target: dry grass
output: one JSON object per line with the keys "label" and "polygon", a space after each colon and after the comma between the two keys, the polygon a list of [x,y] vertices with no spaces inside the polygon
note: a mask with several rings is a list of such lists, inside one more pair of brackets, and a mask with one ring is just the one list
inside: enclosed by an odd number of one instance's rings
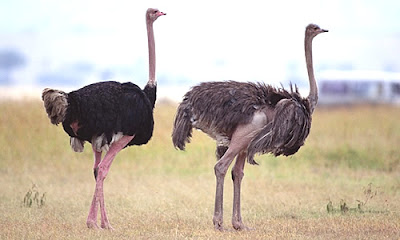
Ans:
{"label": "dry grass", "polygon": [[[40,102],[25,102],[0,102],[0,239],[216,239],[400,239],[400,173],[400,150],[397,145],[400,141],[400,109],[388,107],[365,107],[330,109],[318,109],[314,115],[312,131],[304,147],[295,156],[274,158],[267,155],[257,157],[260,166],[246,166],[242,197],[242,214],[244,222],[254,230],[241,232],[230,231],[221,233],[213,230],[212,221],[215,181],[213,173],[215,143],[202,133],[196,132],[193,140],[185,152],[175,151],[170,138],[175,106],[158,105],[155,112],[156,122],[154,137],[147,146],[127,148],[119,154],[105,182],[105,192],[110,220],[116,231],[96,231],[87,229],[85,222],[94,188],[91,151],[88,144],[83,154],[74,153],[70,148],[68,138],[61,128],[51,125]],[[28,207],[23,206],[24,196],[34,183],[41,194],[46,192],[45,205],[40,208],[35,205]],[[225,194],[225,226],[230,227],[232,200],[232,183],[227,175]],[[364,191],[370,185],[377,194],[366,203],[362,212],[356,210],[358,201],[364,201],[368,197]],[[342,200],[350,207],[348,212],[335,211],[329,214],[325,208],[330,200],[337,210]]]}

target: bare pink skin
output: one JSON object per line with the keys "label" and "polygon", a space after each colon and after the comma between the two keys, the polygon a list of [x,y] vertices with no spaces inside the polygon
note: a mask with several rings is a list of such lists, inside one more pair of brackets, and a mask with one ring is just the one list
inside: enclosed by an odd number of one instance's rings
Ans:
{"label": "bare pink skin", "polygon": [[104,196],[103,187],[103,182],[106,177],[108,172],[115,157],[117,153],[121,151],[135,136],[123,136],[122,138],[115,142],[110,146],[109,150],[101,161],[101,156],[102,152],[99,152],[93,149],[95,161],[94,165],[94,169],[97,169],[96,186],[87,220],[87,224],[88,228],[93,228],[98,229],[97,220],[98,205],[100,205],[101,221],[101,228],[106,229],[113,229],[109,222],[106,212]]}
{"label": "bare pink skin", "polygon": [[96,181],[98,169],[98,165],[100,164],[101,160],[102,153],[101,151],[99,152],[95,149],[96,148],[92,146],[92,148],[94,155],[94,166],[93,166],[95,178]]}
{"label": "bare pink skin", "polygon": [[71,122],[70,126],[73,131],[76,136],[77,134],[78,129],[79,131],[79,123],[80,122],[76,121],[72,123]]}

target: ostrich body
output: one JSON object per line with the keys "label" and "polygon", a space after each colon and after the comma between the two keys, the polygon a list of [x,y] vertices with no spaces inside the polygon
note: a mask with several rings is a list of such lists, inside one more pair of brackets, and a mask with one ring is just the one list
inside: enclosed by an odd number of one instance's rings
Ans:
{"label": "ostrich body", "polygon": [[232,175],[234,190],[232,224],[235,230],[240,230],[248,228],[242,222],[240,207],[240,194],[241,182],[244,175],[243,171],[246,159],[251,164],[257,164],[254,160],[255,153],[271,153],[276,156],[281,155],[289,156],[297,152],[304,142],[309,133],[311,125],[311,116],[318,100],[318,93],[313,71],[312,58],[312,40],[317,34],[328,31],[311,24],[306,27],[305,36],[305,53],[310,86],[310,92],[308,98],[302,98],[298,92],[297,87],[291,86],[290,92],[282,88],[278,89],[262,83],[249,83],[231,81],[213,82],[204,82],[194,87],[184,95],[183,100],[179,105],[175,119],[172,137],[174,146],[184,151],[185,144],[190,142],[193,127],[199,129],[217,141],[216,155],[218,160],[214,167],[216,178],[216,192],[213,222],[216,229],[223,230],[223,194],[224,178],[229,167],[236,156],[236,161],[232,169]]}
{"label": "ostrich body", "polygon": [[[127,146],[146,144],[152,136],[154,123],[153,116],[153,110],[156,99],[155,54],[155,47],[153,29],[153,22],[160,16],[166,14],[156,9],[149,8],[146,13],[146,21],[148,37],[149,59],[149,80],[143,90],[133,83],[121,83],[112,81],[95,83],[69,93],[47,88],[43,90],[42,97],[46,111],[52,123],[56,125],[62,123],[64,130],[70,137],[70,144],[74,151],[83,152],[84,142],[87,141],[91,143],[94,156],[94,174],[96,182],[96,186],[86,225],[90,228],[98,228],[97,219],[98,205],[100,205],[101,219],[101,228],[112,229],[106,213],[103,190],[103,182],[117,153]],[[107,151],[102,160],[102,151]]]}

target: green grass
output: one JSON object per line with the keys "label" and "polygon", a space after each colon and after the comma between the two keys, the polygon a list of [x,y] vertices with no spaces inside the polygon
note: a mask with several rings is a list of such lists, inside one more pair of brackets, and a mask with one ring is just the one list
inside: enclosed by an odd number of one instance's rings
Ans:
{"label": "green grass", "polygon": [[[241,232],[217,232],[213,230],[212,220],[215,186],[214,167],[215,161],[215,143],[203,133],[195,131],[193,139],[185,152],[174,150],[171,140],[171,129],[176,106],[158,104],[155,111],[156,125],[153,139],[146,146],[126,148],[117,156],[105,181],[105,194],[109,217],[115,231],[98,231],[87,229],[85,223],[95,185],[92,168],[93,160],[90,145],[86,144],[84,152],[79,154],[72,151],[69,145],[69,139],[60,126],[51,125],[40,102],[0,102],[0,239],[193,239],[398,239],[400,226],[400,149],[397,145],[400,141],[400,109],[392,107],[365,107],[329,109],[317,109],[313,117],[312,130],[305,144],[296,155],[289,157],[256,156],[260,166],[246,165],[242,194],[242,216],[245,223],[254,230]],[[224,214],[225,226],[230,228],[232,201],[232,185],[229,173],[225,182]],[[23,206],[24,197],[34,183],[40,196],[46,192],[45,205],[39,208],[35,203],[30,207]],[[363,211],[353,211],[359,202],[369,198],[365,191],[370,184],[376,195],[363,206]],[[338,210],[328,213],[326,208],[330,200],[335,210],[340,208],[340,202],[345,201],[350,210],[344,213]]]}

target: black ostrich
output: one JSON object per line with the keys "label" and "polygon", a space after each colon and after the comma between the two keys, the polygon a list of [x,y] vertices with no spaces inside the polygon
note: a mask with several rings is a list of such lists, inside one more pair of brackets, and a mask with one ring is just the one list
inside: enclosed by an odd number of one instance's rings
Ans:
{"label": "black ostrich", "polygon": [[[74,151],[82,153],[85,141],[91,142],[95,160],[94,165],[94,174],[96,182],[96,187],[87,220],[87,227],[92,228],[98,228],[97,221],[98,204],[100,205],[101,219],[101,228],[112,229],[106,214],[103,190],[103,182],[117,153],[127,146],[146,144],[152,136],[154,122],[153,117],[153,109],[156,101],[155,54],[155,47],[153,29],[153,23],[158,17],[166,14],[156,9],[149,8],[146,13],[146,21],[148,38],[149,60],[149,79],[143,91],[134,83],[121,83],[112,81],[95,83],[69,93],[47,88],[43,90],[42,97],[46,111],[52,123],[56,125],[61,122],[65,131],[70,137],[70,144]],[[101,159],[103,151],[107,151],[103,159]]]}
{"label": "black ostrich", "polygon": [[241,182],[244,175],[243,171],[246,157],[250,164],[257,164],[254,160],[255,153],[271,153],[276,156],[281,155],[289,156],[297,152],[304,142],[309,133],[311,125],[311,116],[318,100],[317,85],[314,76],[312,61],[312,40],[316,35],[327,31],[314,24],[306,26],[305,37],[305,53],[310,86],[310,92],[308,98],[302,98],[299,93],[297,87],[288,91],[282,88],[278,89],[262,83],[247,83],[231,81],[215,82],[205,82],[194,87],[184,95],[183,100],[178,108],[174,124],[172,137],[174,146],[184,151],[185,144],[190,142],[193,127],[199,129],[217,141],[216,155],[218,160],[214,168],[216,177],[216,192],[213,222],[216,229],[223,230],[223,194],[224,178],[229,167],[236,156],[236,161],[232,169],[232,175],[234,190],[232,224],[234,229],[238,230],[247,229],[242,221],[240,209],[240,194]]}

